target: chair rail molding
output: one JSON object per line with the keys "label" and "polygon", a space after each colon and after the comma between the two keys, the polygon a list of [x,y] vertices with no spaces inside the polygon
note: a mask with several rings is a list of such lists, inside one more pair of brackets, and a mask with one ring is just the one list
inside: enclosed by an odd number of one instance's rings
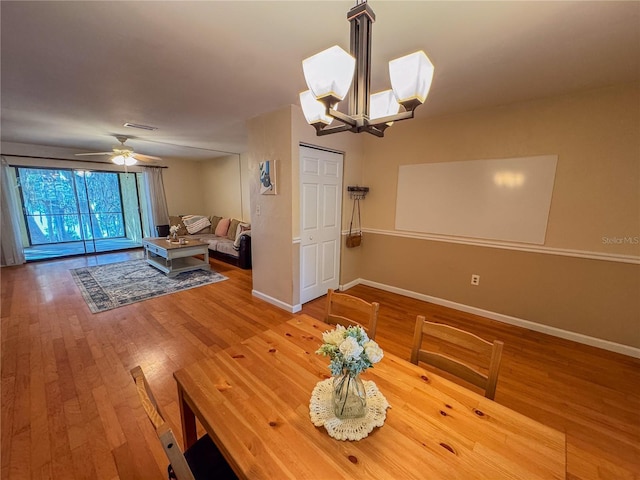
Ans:
{"label": "chair rail molding", "polygon": [[[452,243],[502,249],[561,256],[582,258],[622,263],[635,264],[640,264],[640,256],[621,254],[613,254],[581,250],[566,249],[533,245],[478,239],[470,239],[458,237],[402,231],[363,228],[362,232],[390,236],[418,239],[441,242]],[[346,235],[347,231],[343,231],[343,235]]]}

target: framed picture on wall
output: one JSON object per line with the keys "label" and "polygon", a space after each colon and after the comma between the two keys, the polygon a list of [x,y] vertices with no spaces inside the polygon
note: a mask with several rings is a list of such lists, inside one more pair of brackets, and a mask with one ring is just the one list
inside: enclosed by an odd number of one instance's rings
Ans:
{"label": "framed picture on wall", "polygon": [[259,163],[260,177],[260,193],[267,195],[273,195],[277,193],[276,188],[276,169],[275,160],[265,161]]}

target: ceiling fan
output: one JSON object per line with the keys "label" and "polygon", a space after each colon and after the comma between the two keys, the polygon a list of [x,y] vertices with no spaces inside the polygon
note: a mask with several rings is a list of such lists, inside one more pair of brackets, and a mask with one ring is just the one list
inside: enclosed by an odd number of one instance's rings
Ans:
{"label": "ceiling fan", "polygon": [[121,144],[113,147],[112,151],[108,152],[97,152],[76,154],[76,156],[110,155],[111,155],[110,161],[118,165],[130,166],[135,164],[139,161],[145,162],[149,162],[162,159],[159,157],[137,153],[134,153],[134,149],[124,144],[129,137],[122,135],[115,135],[115,137]]}

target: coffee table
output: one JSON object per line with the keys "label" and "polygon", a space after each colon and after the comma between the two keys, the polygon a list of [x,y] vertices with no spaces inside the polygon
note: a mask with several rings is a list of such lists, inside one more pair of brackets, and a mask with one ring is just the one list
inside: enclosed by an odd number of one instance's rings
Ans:
{"label": "coffee table", "polygon": [[[201,269],[202,270],[210,270],[208,244],[195,240],[189,240],[184,244],[174,243],[169,241],[165,238],[145,238],[142,243],[145,250],[145,258],[148,263],[159,270],[163,272],[169,277],[173,277],[183,272]],[[203,260],[193,257],[196,255],[203,255]]]}

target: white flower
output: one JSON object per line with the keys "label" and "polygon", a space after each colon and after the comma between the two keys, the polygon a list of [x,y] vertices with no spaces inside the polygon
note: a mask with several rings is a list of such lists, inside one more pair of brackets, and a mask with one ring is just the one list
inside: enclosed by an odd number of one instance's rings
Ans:
{"label": "white flower", "polygon": [[346,371],[351,375],[356,375],[361,373],[368,368],[372,367],[374,363],[380,362],[383,356],[383,352],[375,341],[370,340],[366,332],[362,326],[350,326],[347,328],[338,324],[334,330],[323,332],[323,338],[324,342],[316,352],[318,355],[328,356],[331,360],[329,366],[332,375],[337,376],[342,374]]}
{"label": "white flower", "polygon": [[179,226],[177,225],[174,225],[170,226],[170,233],[173,234],[178,232],[179,228]]}
{"label": "white flower", "polygon": [[359,345],[356,339],[352,337],[348,337],[340,344],[339,349],[344,356],[347,361],[354,359],[359,359],[363,351],[363,347]]}
{"label": "white flower", "polygon": [[323,341],[328,344],[340,346],[344,339],[346,328],[338,324],[335,329],[331,331],[327,331],[323,333]]}
{"label": "white flower", "polygon": [[365,353],[369,359],[372,364],[380,362],[383,357],[383,351],[375,341],[370,340],[363,345]]}

